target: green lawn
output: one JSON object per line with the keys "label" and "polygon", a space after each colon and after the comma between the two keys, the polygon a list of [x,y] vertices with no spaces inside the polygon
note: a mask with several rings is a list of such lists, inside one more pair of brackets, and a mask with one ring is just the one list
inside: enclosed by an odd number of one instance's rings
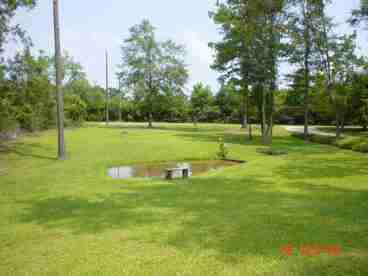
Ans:
{"label": "green lawn", "polygon": [[[364,131],[362,128],[356,127],[346,127],[343,132],[343,136],[338,141],[330,137],[323,137],[314,135],[315,140],[322,143],[333,144],[343,149],[348,149],[364,153],[368,153],[368,131]],[[331,133],[335,133],[336,131],[335,127],[319,127],[318,129],[321,131]],[[313,142],[313,136],[312,139]]]}
{"label": "green lawn", "polygon": [[[368,131],[365,131],[361,128],[363,127],[345,127],[343,134],[346,136],[357,136],[361,137],[368,138]],[[326,126],[324,127],[318,127],[319,130],[331,133],[336,133],[336,128],[331,126],[327,127]]]}
{"label": "green lawn", "polygon": [[[158,124],[152,131],[139,124],[112,125],[109,129],[102,124],[92,124],[87,127],[66,131],[68,160],[64,162],[55,160],[56,146],[56,131],[50,131],[20,139],[16,144],[1,145],[0,158],[0,276],[21,275],[127,275],[131,276],[172,275],[287,275],[368,275],[368,155],[317,144],[305,144],[302,140],[291,137],[280,128],[275,131],[274,148],[288,150],[288,155],[270,156],[259,154],[260,140],[249,143],[236,125],[200,125],[197,130],[192,125]],[[230,147],[230,158],[246,160],[245,164],[181,181],[169,182],[158,180],[112,180],[107,175],[107,167],[142,162],[213,159],[217,149],[217,138],[222,135]],[[296,248],[309,245],[330,245],[341,246],[341,254],[334,256],[327,255],[303,256],[299,250],[294,250],[293,256],[284,256],[279,248],[290,243]]]}

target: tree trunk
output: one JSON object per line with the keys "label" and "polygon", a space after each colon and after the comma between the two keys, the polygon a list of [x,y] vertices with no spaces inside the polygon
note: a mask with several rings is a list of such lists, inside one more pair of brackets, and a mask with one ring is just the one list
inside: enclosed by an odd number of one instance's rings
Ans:
{"label": "tree trunk", "polygon": [[308,81],[306,80],[308,84],[308,85],[306,84],[304,99],[304,138],[307,142],[309,139],[309,72],[307,77]]}
{"label": "tree trunk", "polygon": [[307,1],[303,1],[303,8],[304,26],[305,30],[304,31],[304,42],[305,46],[304,61],[304,75],[305,81],[304,102],[304,139],[307,141],[309,138],[309,100],[310,78],[310,65],[309,63],[311,47],[310,38],[310,9],[309,0],[305,0]]}
{"label": "tree trunk", "polygon": [[122,97],[124,96],[120,95],[119,108],[119,122],[122,122]]}
{"label": "tree trunk", "polygon": [[249,119],[250,118],[249,113],[250,107],[249,98],[250,94],[249,96],[249,90],[247,94],[246,107],[247,122],[248,126],[248,132],[249,140],[252,140],[253,139],[252,134],[252,125]]}
{"label": "tree trunk", "polygon": [[338,140],[341,136],[341,130],[340,117],[339,113],[336,109],[336,137]]}
{"label": "tree trunk", "polygon": [[243,129],[247,128],[248,125],[248,121],[246,113],[243,115],[242,126]]}
{"label": "tree trunk", "polygon": [[153,122],[152,124],[153,118],[151,110],[148,115],[148,127],[151,128],[153,127]]}
{"label": "tree trunk", "polygon": [[341,132],[343,133],[345,130],[345,121],[343,117],[341,125]]}
{"label": "tree trunk", "polygon": [[265,125],[264,127],[263,112],[263,105],[261,101],[261,107],[259,109],[258,114],[259,112],[258,117],[259,117],[258,119],[260,123],[261,132],[262,138],[263,136],[264,131]]}
{"label": "tree trunk", "polygon": [[306,58],[305,63],[305,82],[304,101],[304,138],[307,142],[309,138],[309,92],[310,82],[309,63],[308,58]]}
{"label": "tree trunk", "polygon": [[243,129],[247,128],[248,123],[247,112],[246,96],[246,92],[244,90],[242,100],[242,127]]}
{"label": "tree trunk", "polygon": [[151,93],[149,101],[150,102],[149,105],[148,123],[148,127],[151,128],[153,127],[153,97],[152,99],[153,95]]}
{"label": "tree trunk", "polygon": [[264,144],[267,144],[267,131],[266,114],[266,92],[263,88],[262,90],[262,140]]}
{"label": "tree trunk", "polygon": [[121,104],[120,102],[119,109],[119,119],[118,117],[119,122],[122,122],[122,113],[121,108]]}
{"label": "tree trunk", "polygon": [[336,137],[337,139],[341,138],[341,128],[339,124],[337,124],[336,129]]}
{"label": "tree trunk", "polygon": [[266,138],[266,143],[268,144],[272,144],[273,128],[273,122],[274,104],[274,98],[273,100],[274,95],[273,90],[274,92],[275,86],[273,83],[271,86],[271,90],[272,89],[269,94],[270,108],[271,106],[270,111],[268,121],[265,138]]}
{"label": "tree trunk", "polygon": [[252,132],[252,125],[250,122],[248,125],[248,134],[249,140],[252,140],[253,139]]}
{"label": "tree trunk", "polygon": [[64,99],[62,87],[62,73],[61,48],[60,34],[59,13],[59,5],[58,0],[53,0],[54,24],[55,48],[55,59],[56,81],[57,105],[57,114],[58,136],[58,160],[65,160],[66,156],[65,144],[64,131]]}
{"label": "tree trunk", "polygon": [[277,67],[277,56],[275,47],[276,37],[275,39],[276,14],[274,9],[272,9],[270,20],[271,27],[270,30],[270,41],[269,48],[271,73],[270,80],[270,97],[269,99],[270,103],[270,107],[269,124],[266,135],[267,142],[272,146],[273,125],[274,103],[274,93],[276,89]]}
{"label": "tree trunk", "polygon": [[341,121],[341,136],[345,130],[345,112],[343,112],[341,116],[340,123]]}

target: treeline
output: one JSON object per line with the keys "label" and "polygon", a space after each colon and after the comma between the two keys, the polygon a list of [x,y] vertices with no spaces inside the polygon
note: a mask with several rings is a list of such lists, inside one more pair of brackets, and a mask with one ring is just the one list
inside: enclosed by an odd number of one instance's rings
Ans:
{"label": "treeline", "polygon": [[[196,84],[190,91],[186,90],[189,73],[185,62],[186,52],[185,47],[171,40],[157,41],[154,28],[147,19],[129,29],[130,35],[121,44],[121,60],[117,76],[120,86],[109,89],[107,103],[105,89],[89,81],[81,65],[65,52],[63,58],[63,86],[65,106],[66,126],[77,126],[86,121],[105,121],[105,105],[109,104],[109,118],[113,121],[146,121],[152,126],[153,121],[180,122],[213,122],[238,123],[245,127],[256,123],[261,125],[264,142],[271,142],[273,124],[305,124],[305,133],[307,138],[309,124],[336,124],[338,136],[347,124],[361,125],[366,128],[368,124],[368,68],[366,59],[356,55],[356,33],[336,35],[336,25],[326,14],[326,0],[275,0],[271,1],[255,0],[219,0],[216,9],[209,15],[221,30],[222,40],[210,44],[217,54],[212,68],[221,73],[221,88],[217,91],[212,91],[211,87],[202,83]],[[10,26],[10,21],[19,7],[34,7],[35,1],[6,1],[1,4],[6,16],[0,17],[2,28],[0,38],[0,56],[7,36],[22,38],[24,49],[8,60],[0,59],[0,131],[19,128],[31,131],[54,127],[56,111],[55,100],[54,59],[43,52],[35,53],[29,38],[19,28]],[[280,63],[286,61],[296,69],[284,83],[280,89]],[[350,23],[356,26],[367,19],[367,9],[363,0],[361,9],[354,11]]]}
{"label": "treeline", "polygon": [[[56,109],[54,71],[54,63],[53,58],[48,56],[41,52],[35,55],[32,54],[29,46],[26,49],[16,54],[14,58],[10,59],[2,64],[0,84],[0,131],[20,129],[29,131],[33,131],[45,129],[55,126],[56,120]],[[80,125],[85,119],[98,120],[102,120],[105,107],[104,92],[100,87],[91,85],[87,79],[85,74],[79,64],[74,62],[71,57],[65,54],[64,61],[64,80],[66,124],[68,126]]]}
{"label": "treeline", "polygon": [[[221,31],[222,41],[210,44],[217,54],[213,68],[221,73],[222,82],[237,83],[246,102],[245,106],[257,109],[258,120],[261,124],[263,141],[269,144],[272,140],[272,129],[278,119],[298,123],[304,122],[304,136],[308,139],[308,127],[310,123],[336,124],[336,136],[339,137],[347,123],[367,125],[367,60],[363,57],[357,56],[356,41],[356,33],[337,34],[337,23],[326,14],[331,1],[321,0],[219,0],[216,5],[216,10],[211,13],[211,17]],[[290,76],[289,88],[281,92],[279,87],[282,80],[279,73],[282,61],[287,63],[297,70]],[[362,1],[360,10],[353,11],[350,23],[355,25],[367,18],[367,1]],[[244,112],[244,123],[250,117],[250,109]]]}
{"label": "treeline", "polygon": [[[32,55],[30,50],[26,49],[2,66],[2,80],[0,84],[0,130],[19,128],[32,131],[53,127],[55,123],[55,101],[54,68],[53,58],[48,56],[41,52],[36,55]],[[155,121],[178,122],[209,122],[242,123],[245,110],[250,123],[258,123],[260,119],[261,102],[256,92],[249,90],[247,95],[243,94],[239,85],[234,81],[223,84],[219,91],[212,91],[210,87],[198,82],[188,94],[183,92],[178,94],[160,94],[156,96],[152,106],[152,116]],[[84,121],[105,121],[105,89],[99,86],[93,85],[88,81],[81,65],[76,62],[67,53],[64,57],[64,83],[66,122],[67,126],[79,125]],[[291,78],[291,89],[275,90],[274,99],[274,123],[291,124],[302,124],[304,120],[304,110],[303,106],[304,98],[303,72],[299,71]],[[135,121],[140,122],[147,121],[149,117],[146,101],[139,96],[139,91],[130,91],[123,87],[119,89],[115,88],[110,89],[110,120],[115,121]],[[353,124],[367,126],[368,122],[367,96],[368,74],[363,71],[355,74],[352,84],[348,93],[343,95],[341,108],[344,107],[345,119],[344,124]],[[309,107],[310,111],[309,122],[315,124],[332,124],[335,120],[335,114],[325,90],[323,75],[314,81],[309,93]]]}

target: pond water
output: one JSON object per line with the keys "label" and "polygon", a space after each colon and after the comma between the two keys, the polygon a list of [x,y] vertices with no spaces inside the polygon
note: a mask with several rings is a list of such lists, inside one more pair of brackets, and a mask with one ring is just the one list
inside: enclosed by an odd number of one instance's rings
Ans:
{"label": "pond water", "polygon": [[211,161],[204,161],[182,162],[173,162],[150,164],[139,164],[128,166],[115,167],[108,170],[108,175],[115,179],[143,178],[165,178],[166,174],[166,170],[170,168],[183,167],[190,167],[190,175],[197,175],[214,170],[218,170],[224,168],[241,164],[244,162],[236,161],[213,160]]}

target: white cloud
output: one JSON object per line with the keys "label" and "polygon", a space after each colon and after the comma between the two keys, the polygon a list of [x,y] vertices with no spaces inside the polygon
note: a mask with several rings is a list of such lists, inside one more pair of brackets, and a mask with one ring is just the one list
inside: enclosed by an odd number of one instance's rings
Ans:
{"label": "white cloud", "polygon": [[105,52],[107,49],[109,53],[110,73],[111,85],[115,85],[115,79],[116,67],[120,60],[119,51],[119,37],[118,37],[112,33],[95,31],[81,35],[78,33],[71,30],[65,30],[63,38],[63,48],[67,50],[76,60],[76,61],[81,63],[88,76],[91,81],[103,86],[105,85]]}
{"label": "white cloud", "polygon": [[197,60],[198,60],[203,63],[208,65],[212,63],[213,59],[212,55],[213,55],[212,51],[208,46],[208,42],[202,39],[199,34],[193,31],[187,31],[182,34],[186,43],[188,51],[189,51],[191,56]]}
{"label": "white cloud", "polygon": [[[180,37],[176,38],[178,42],[186,46],[187,52],[188,54],[187,59],[187,63],[189,68],[190,74],[190,79],[187,87],[190,89],[197,82],[204,82],[214,86],[216,83],[217,74],[211,70],[210,66],[213,62],[213,51],[208,46],[210,39],[206,36],[196,31],[187,29],[178,33],[180,33]],[[212,88],[217,89],[217,86]]]}

